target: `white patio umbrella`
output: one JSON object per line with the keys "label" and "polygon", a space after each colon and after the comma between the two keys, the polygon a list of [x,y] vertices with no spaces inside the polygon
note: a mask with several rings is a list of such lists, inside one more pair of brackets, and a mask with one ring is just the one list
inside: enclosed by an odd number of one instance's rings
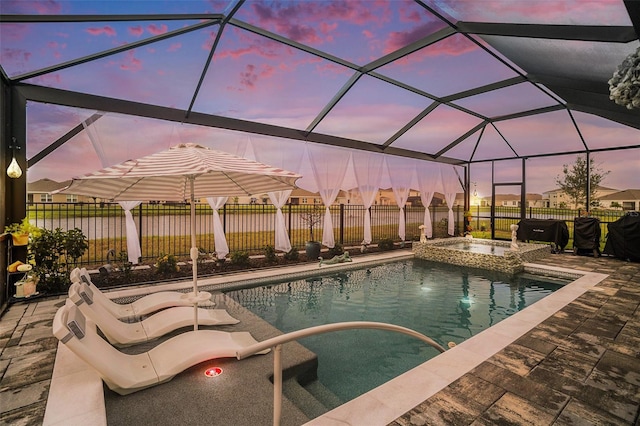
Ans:
{"label": "white patio umbrella", "polygon": [[197,267],[198,249],[196,245],[195,210],[195,199],[218,196],[250,195],[295,188],[295,182],[301,175],[224,152],[210,149],[196,144],[187,143],[174,146],[169,149],[134,160],[130,160],[72,179],[70,185],[56,192],[90,196],[117,201],[135,201],[140,200],[191,201],[191,247],[190,256],[193,262],[193,285],[194,297],[197,297]]}

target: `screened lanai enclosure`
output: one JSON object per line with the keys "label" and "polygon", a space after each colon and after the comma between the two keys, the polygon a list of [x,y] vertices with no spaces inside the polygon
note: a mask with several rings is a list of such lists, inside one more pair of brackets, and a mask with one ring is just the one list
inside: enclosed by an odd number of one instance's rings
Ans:
{"label": "screened lanai enclosure", "polygon": [[0,162],[5,171],[15,157],[21,176],[2,174],[1,219],[5,225],[25,218],[27,183],[47,178],[58,182],[130,159],[145,156],[181,143],[192,143],[246,157],[302,174],[298,187],[319,193],[325,206],[334,202],[339,190],[358,190],[363,206],[370,206],[379,188],[392,188],[398,205],[404,206],[410,188],[419,192],[427,206],[433,193],[442,193],[450,206],[457,193],[464,193],[465,208],[478,193],[497,195],[503,190],[521,195],[521,208],[535,180],[554,173],[579,155],[603,161],[636,183],[640,160],[640,122],[638,70],[640,2],[630,0],[556,1],[541,0],[237,1],[206,1],[4,1],[0,3],[0,64],[2,83]]}

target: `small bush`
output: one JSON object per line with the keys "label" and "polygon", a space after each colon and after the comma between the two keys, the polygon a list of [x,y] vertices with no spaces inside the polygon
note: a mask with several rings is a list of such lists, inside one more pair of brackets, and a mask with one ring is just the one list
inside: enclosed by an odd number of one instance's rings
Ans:
{"label": "small bush", "polygon": [[276,263],[278,262],[278,258],[274,247],[270,245],[265,245],[264,250],[265,261],[270,264]]}
{"label": "small bush", "polygon": [[343,246],[339,243],[335,243],[335,245],[333,248],[329,248],[327,253],[329,257],[330,258],[331,258],[338,255],[342,255],[344,252]]}
{"label": "small bush", "polygon": [[378,244],[378,248],[382,251],[388,251],[393,249],[394,248],[394,244],[393,240],[389,238],[387,238],[379,240]]}
{"label": "small bush", "polygon": [[177,265],[178,261],[174,255],[170,254],[162,254],[157,260],[156,265],[155,263],[156,268],[156,272],[161,275],[170,275],[175,273],[180,270],[179,266]]}
{"label": "small bush", "polygon": [[230,258],[231,264],[241,266],[248,266],[250,263],[249,253],[246,251],[235,251],[230,254]]}
{"label": "small bush", "polygon": [[283,255],[284,259],[290,261],[295,261],[299,260],[299,253],[297,249],[296,248],[292,248],[291,250]]}

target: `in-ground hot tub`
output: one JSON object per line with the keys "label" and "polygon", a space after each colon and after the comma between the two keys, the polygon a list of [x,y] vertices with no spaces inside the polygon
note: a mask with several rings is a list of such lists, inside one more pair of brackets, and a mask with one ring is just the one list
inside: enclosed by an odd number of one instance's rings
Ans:
{"label": "in-ground hot tub", "polygon": [[413,242],[412,249],[417,258],[463,266],[493,270],[513,274],[524,271],[524,263],[534,262],[550,253],[548,245],[524,243],[518,242],[518,250],[510,249],[511,242],[480,239],[472,239],[464,237],[429,240],[425,242]]}

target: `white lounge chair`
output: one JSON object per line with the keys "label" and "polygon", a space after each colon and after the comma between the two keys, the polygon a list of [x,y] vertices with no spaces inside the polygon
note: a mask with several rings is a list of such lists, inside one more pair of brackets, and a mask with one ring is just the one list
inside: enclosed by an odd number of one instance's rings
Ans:
{"label": "white lounge chair", "polygon": [[193,302],[185,297],[185,293],[173,291],[165,291],[149,294],[129,304],[119,304],[114,302],[101,292],[92,282],[89,274],[86,269],[75,268],[70,274],[71,282],[84,282],[88,284],[92,291],[94,300],[98,301],[118,319],[138,319],[143,316],[169,307],[184,306],[189,306],[193,307]]}
{"label": "white lounge chair", "polygon": [[[179,328],[193,326],[194,322],[193,308],[187,307],[171,307],[158,312],[141,321],[129,323],[121,321],[113,316],[111,312],[99,302],[94,300],[92,291],[89,285],[84,283],[72,283],[69,289],[69,299],[78,307],[85,317],[89,318],[95,323],[111,344],[118,346],[123,346],[135,344],[155,339]],[[225,309],[206,309],[198,308],[198,325],[223,325],[236,324],[240,321],[230,316]]]}
{"label": "white lounge chair", "polygon": [[238,350],[258,342],[247,332],[228,332],[208,330],[189,331],[163,342],[147,352],[134,355],[124,354],[112,346],[97,333],[95,325],[90,319],[86,319],[75,305],[68,298],[65,305],[58,310],[53,320],[53,334],[76,355],[95,369],[110,389],[120,394],[124,395],[171,380],[177,374],[192,366],[211,359],[222,358],[235,358]]}

